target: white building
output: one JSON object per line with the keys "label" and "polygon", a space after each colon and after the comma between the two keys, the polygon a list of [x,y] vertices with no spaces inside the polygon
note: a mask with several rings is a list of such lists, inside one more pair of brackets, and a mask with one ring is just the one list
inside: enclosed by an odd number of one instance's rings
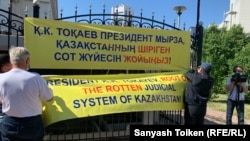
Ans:
{"label": "white building", "polygon": [[[25,17],[25,16],[29,17],[33,17],[33,14],[34,4],[38,4],[39,6],[39,18],[45,18],[45,17],[49,19],[57,19],[58,15],[58,4],[57,0],[0,0],[0,9],[8,11],[11,3],[11,13],[15,14],[21,17]],[[0,13],[5,16],[0,16],[0,21],[6,21],[6,18],[4,17],[8,17],[8,13]],[[1,31],[3,31],[7,30],[7,27],[1,26]],[[15,20],[15,16],[14,17],[13,15],[12,20]]]}
{"label": "white building", "polygon": [[131,7],[127,6],[123,4],[119,5],[114,7],[112,7],[111,12],[111,14],[123,15],[127,15],[127,17],[121,16],[111,16],[111,19],[117,20],[120,22],[118,23],[123,25],[125,24],[124,20],[125,21],[133,20],[131,19],[133,18],[129,19],[129,15],[133,16],[134,14],[133,8],[132,10]]}
{"label": "white building", "polygon": [[234,25],[240,25],[244,28],[244,32],[249,33],[250,33],[250,19],[249,12],[250,4],[250,0],[230,0],[230,10],[224,13],[224,20],[220,25],[220,27],[224,26],[225,27],[228,29]]}
{"label": "white building", "polygon": [[[11,10],[10,12],[20,17],[25,17],[25,16],[29,17],[33,17],[33,12],[34,6],[36,3],[39,7],[39,18],[57,19],[58,15],[58,0],[0,0],[0,9],[3,10],[7,11]],[[0,51],[3,50],[7,50],[8,46],[7,37],[9,37],[5,34],[8,32],[8,25],[7,21],[9,18],[7,13],[3,11],[0,11]],[[14,22],[15,27],[19,28],[20,27],[21,27],[23,22],[21,18],[17,18],[16,16],[11,16],[10,19]],[[15,45],[16,38],[15,35],[20,33],[12,29],[10,32],[11,32],[10,43],[11,45]],[[19,45],[23,45],[23,37],[20,37],[19,41]]]}
{"label": "white building", "polygon": [[38,4],[40,8],[39,11],[40,14],[39,18],[44,18],[45,16],[49,19],[56,19],[58,15],[58,0],[0,0],[0,9],[2,9],[8,11],[8,9],[10,5],[10,1],[12,1],[12,10],[11,12],[18,15],[18,16],[25,17],[25,15],[32,17],[33,15],[33,7],[34,3],[36,3]]}

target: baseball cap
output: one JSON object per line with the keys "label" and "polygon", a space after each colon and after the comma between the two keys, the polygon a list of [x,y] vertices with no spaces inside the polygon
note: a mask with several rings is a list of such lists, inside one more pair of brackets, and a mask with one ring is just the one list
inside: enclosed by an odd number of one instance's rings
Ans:
{"label": "baseball cap", "polygon": [[200,66],[202,68],[208,73],[210,72],[212,68],[211,64],[207,62],[203,62]]}

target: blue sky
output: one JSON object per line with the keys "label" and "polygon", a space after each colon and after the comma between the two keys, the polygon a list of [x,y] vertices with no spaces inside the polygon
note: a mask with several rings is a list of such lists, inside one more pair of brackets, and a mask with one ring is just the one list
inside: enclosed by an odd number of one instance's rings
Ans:
{"label": "blue sky", "polygon": [[[92,7],[92,13],[102,13],[104,3],[106,8],[106,13],[111,13],[111,7],[123,4],[130,6],[134,11],[134,16],[139,16],[142,8],[143,10],[143,17],[150,18],[152,17],[152,13],[154,12],[155,21],[156,20],[162,21],[165,15],[165,20],[167,24],[173,25],[175,19],[178,26],[178,17],[176,13],[173,9],[176,6],[184,6],[187,8],[181,16],[180,24],[180,28],[183,28],[184,21],[187,29],[196,25],[197,15],[197,0],[58,0],[58,4],[59,14],[61,9],[63,9],[63,17],[70,16],[74,15],[75,8],[77,4],[78,10],[78,14],[88,14],[90,4]],[[229,11],[230,4],[230,0],[200,0],[200,21],[202,21],[205,28],[210,24],[214,23],[218,24],[223,21],[223,15],[224,11]]]}

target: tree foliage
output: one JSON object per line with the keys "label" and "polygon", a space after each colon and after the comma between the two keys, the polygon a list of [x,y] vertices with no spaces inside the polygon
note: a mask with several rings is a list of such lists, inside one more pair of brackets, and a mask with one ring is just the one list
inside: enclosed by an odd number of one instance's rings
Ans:
{"label": "tree foliage", "polygon": [[239,25],[235,25],[230,28],[230,30],[226,30],[225,28],[220,28],[216,25],[213,25],[204,30],[203,37],[202,60],[203,62],[206,61],[211,63],[213,67],[213,70],[211,75],[215,78],[215,82],[214,86],[212,90],[213,95],[219,94],[226,93],[225,89],[226,77],[232,75],[232,71],[233,67],[237,64],[241,65],[244,67],[245,73],[250,75],[250,58],[249,54],[250,50],[250,37],[248,33],[244,33],[243,29],[244,28]]}

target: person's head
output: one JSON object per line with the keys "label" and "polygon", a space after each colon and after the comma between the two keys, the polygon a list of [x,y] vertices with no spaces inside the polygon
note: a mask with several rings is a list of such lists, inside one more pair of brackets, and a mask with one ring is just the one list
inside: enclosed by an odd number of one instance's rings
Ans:
{"label": "person's head", "polygon": [[234,73],[238,73],[242,74],[244,70],[242,66],[238,65],[236,65],[235,67],[234,65],[233,71]]}
{"label": "person's head", "polygon": [[210,73],[212,69],[212,65],[211,64],[207,62],[204,62],[199,66],[197,71],[200,73],[205,72],[208,74],[210,74]]}
{"label": "person's head", "polygon": [[3,73],[8,71],[11,70],[12,66],[11,68],[10,58],[8,53],[2,53],[4,54],[0,54],[0,73]]}
{"label": "person's head", "polygon": [[11,47],[9,51],[10,58],[10,62],[11,62],[13,68],[19,68],[27,70],[29,68],[30,60],[30,54],[29,52],[26,48],[22,47]]}

